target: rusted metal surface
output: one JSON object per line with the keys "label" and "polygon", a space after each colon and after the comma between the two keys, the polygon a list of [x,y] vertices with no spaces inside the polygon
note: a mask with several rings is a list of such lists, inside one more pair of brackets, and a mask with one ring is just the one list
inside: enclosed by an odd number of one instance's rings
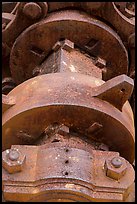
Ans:
{"label": "rusted metal surface", "polygon": [[122,108],[125,103],[129,98],[131,95],[133,91],[133,88],[134,84],[133,80],[125,75],[121,75],[119,76],[114,78],[108,81],[103,85],[99,87],[99,88],[96,92],[96,96],[101,99],[106,101],[110,103],[121,111],[122,111]]}
{"label": "rusted metal surface", "polygon": [[4,153],[3,151],[2,159],[3,157],[2,161],[2,165],[7,172],[11,174],[12,174],[22,171],[23,167],[25,162],[26,156],[21,154],[18,150],[19,149],[12,149],[8,150],[8,148]]}
{"label": "rusted metal surface", "polygon": [[[12,47],[14,42],[16,39],[23,31],[24,30],[31,25],[37,22],[46,16],[48,8],[47,3],[45,2],[40,2],[34,3],[34,8],[33,5],[29,5],[32,3],[22,2],[18,2],[17,4],[12,4],[14,3],[8,5],[6,9],[4,6],[3,11],[4,11],[2,17],[2,41],[3,45],[2,52],[5,53],[6,53],[7,59],[6,58],[7,63],[3,65],[3,71],[4,73],[7,69],[5,78],[6,77],[11,77],[9,61],[10,59],[10,55],[7,56],[7,53],[10,53]],[[29,15],[25,14],[24,9],[25,11],[24,7],[27,7],[28,4],[29,9],[26,10],[29,10],[30,8],[30,13],[34,14],[34,16],[33,17],[29,17]],[[37,11],[34,11],[38,9],[34,9],[37,7],[40,8],[40,12],[39,16],[35,16]],[[13,8],[13,10],[10,9]]]}
{"label": "rusted metal surface", "polygon": [[10,97],[6,95],[2,94],[2,111],[3,113],[9,108],[14,105],[15,105],[15,99],[12,97]]}
{"label": "rusted metal surface", "polygon": [[18,3],[19,2],[2,2],[2,12],[11,13],[15,8]]}
{"label": "rusted metal surface", "polygon": [[[125,46],[128,47],[129,51],[129,60],[129,77],[133,70],[135,70],[135,33],[134,35],[135,29],[135,2],[108,2],[110,3],[106,3],[106,9],[103,10],[103,14],[102,15],[118,32],[121,38],[124,42]],[[132,106],[134,110],[134,105],[132,101]]]}
{"label": "rusted metal surface", "polygon": [[[100,21],[90,17],[86,14],[78,11],[72,11],[68,10],[54,13],[49,16],[44,20],[39,22],[38,24],[34,24],[23,32],[21,36],[17,39],[12,48],[10,62],[12,75],[16,83],[18,84],[32,77],[32,72],[35,67],[40,65],[49,53],[56,42],[61,38],[69,39],[73,42],[78,46],[85,46],[89,44],[92,39],[98,40],[98,48],[93,49],[92,54],[94,56],[99,56],[107,62],[107,71],[104,77],[106,80],[115,76],[122,74],[127,73],[128,65],[128,59],[127,52],[122,42],[115,32],[109,27]],[[115,60],[116,55],[120,56],[119,60]],[[110,41],[112,42],[113,46],[111,46]],[[29,40],[31,37],[31,41]],[[54,31],[57,30],[57,32]],[[84,31],[87,30],[87,32]]]}
{"label": "rusted metal surface", "polygon": [[[133,34],[135,30],[135,21],[129,18],[125,15],[125,11],[123,14],[121,11],[121,9],[122,5],[120,4],[124,3],[124,9],[122,9],[122,11],[125,10],[126,6],[126,4],[129,2],[108,2],[110,3],[106,3],[106,8],[108,9],[104,9],[103,12],[104,12],[103,14],[104,16],[107,20],[108,21],[120,32],[121,37],[125,40],[125,39],[127,40],[130,34],[131,36],[132,32]],[[117,6],[117,5],[119,5],[118,9]],[[120,11],[119,9],[120,6]]]}
{"label": "rusted metal surface", "polygon": [[[97,201],[95,202],[104,201],[118,201],[122,201],[126,199],[128,194],[126,193],[131,185],[134,179],[134,171],[132,166],[126,161],[122,158],[123,163],[120,168],[110,167],[113,172],[113,175],[119,175],[117,183],[114,177],[110,179],[108,175],[108,169],[106,169],[106,163],[110,159],[115,157],[119,157],[119,154],[114,152],[110,152],[91,150],[88,152],[82,149],[72,148],[69,142],[70,138],[65,142],[53,143],[49,145],[37,146],[12,146],[12,148],[17,149],[24,155],[26,155],[26,164],[21,173],[9,175],[3,168],[3,179],[4,193],[5,197],[7,197],[9,201],[18,201],[22,200],[23,202],[30,201],[50,201],[51,197],[54,199],[69,199],[75,201]],[[125,167],[125,174],[121,173],[124,169]],[[55,168],[52,167],[54,163]],[[14,196],[14,198],[12,194],[15,192]],[[107,187],[107,191],[105,190]]]}
{"label": "rusted metal surface", "polygon": [[135,2],[14,2],[3,3],[2,14],[2,152],[2,178],[3,202],[79,202],[83,201],[90,202],[134,202],[135,191],[134,180],[135,148],[134,115],[135,93],[134,89],[135,69]]}
{"label": "rusted metal surface", "polygon": [[[99,132],[98,139],[104,141],[117,151],[124,155],[131,163],[134,158],[134,126],[132,116],[130,113],[128,117],[125,112],[129,109],[126,103],[123,107],[123,112],[121,112],[109,103],[108,102],[107,98],[102,99],[98,99],[97,93],[102,93],[106,90],[106,95],[110,100],[114,91],[120,92],[121,88],[117,88],[117,81],[113,80],[116,85],[116,87],[110,87],[111,82],[106,82],[105,86],[98,86],[104,83],[102,80],[75,73],[55,73],[57,74],[42,75],[29,80],[18,86],[14,90],[10,92],[8,96],[15,98],[16,104],[9,111],[4,113],[3,118],[3,148],[5,149],[9,148],[11,144],[20,144],[21,140],[17,135],[21,130],[35,138],[37,138],[43,131],[46,126],[55,122],[66,123],[65,125],[72,125],[80,131],[84,131],[94,122],[98,122],[103,125],[102,131]],[[124,100],[124,94],[127,101],[127,94],[120,93]],[[117,99],[121,100],[118,92]],[[111,129],[107,128],[111,126]],[[128,84],[132,86],[132,84]]]}
{"label": "rusted metal surface", "polygon": [[87,54],[88,55],[83,55],[83,53],[81,53],[79,49],[74,49],[74,43],[68,40],[64,40],[66,41],[60,42],[58,41],[53,48],[52,48],[54,52],[48,57],[47,58],[40,66],[36,67],[33,71],[33,76],[41,75],[51,73],[61,72],[59,73],[68,72],[79,73],[96,77],[102,79],[103,72],[102,69],[96,66],[96,62],[95,58],[94,58]]}
{"label": "rusted metal surface", "polygon": [[16,85],[14,81],[11,77],[5,77],[4,79],[3,77],[2,84],[2,92],[3,94],[7,94],[14,88],[15,88]]}
{"label": "rusted metal surface", "polygon": [[48,2],[49,10],[49,12],[51,12],[64,9],[68,9],[72,8],[75,9],[84,10],[88,12],[94,12],[101,8],[102,6],[103,8],[104,2],[91,2],[93,3],[85,2],[57,2],[51,3],[53,2]]}
{"label": "rusted metal surface", "polygon": [[119,2],[121,3],[115,2],[116,7],[118,8],[121,13],[132,21],[135,21],[135,2]]}
{"label": "rusted metal surface", "polygon": [[[10,48],[12,46],[15,40],[21,32],[34,23],[36,23],[39,19],[44,17],[47,13],[47,4],[43,2],[32,3],[32,4],[28,2],[21,2],[18,4],[18,8],[16,12],[15,18],[11,20],[3,30],[2,32],[3,42],[7,44]],[[33,17],[29,17],[29,12],[28,10],[30,10],[30,14],[31,13],[35,15]],[[37,11],[37,7],[39,8],[40,12],[40,14],[36,15]],[[25,14],[25,9],[25,8],[29,8],[27,10]],[[20,27],[20,23],[21,21],[21,25]],[[27,16],[26,14],[27,12]]]}

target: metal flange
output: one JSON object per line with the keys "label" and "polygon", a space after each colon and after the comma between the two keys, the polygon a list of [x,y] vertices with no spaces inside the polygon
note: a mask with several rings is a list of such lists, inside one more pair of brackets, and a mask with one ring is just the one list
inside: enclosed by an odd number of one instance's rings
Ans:
{"label": "metal flange", "polygon": [[[96,78],[75,73],[57,73],[53,74],[49,74],[35,77],[25,82],[18,86],[7,95],[16,99],[16,104],[3,114],[3,149],[7,149],[13,144],[22,144],[24,143],[20,137],[19,138],[20,131],[33,138],[37,139],[45,129],[46,127],[55,122],[63,123],[69,127],[72,126],[84,134],[92,124],[96,122],[102,125],[103,128],[96,134],[89,134],[89,137],[94,137],[97,141],[101,141],[109,146],[112,150],[120,152],[120,154],[132,163],[134,160],[134,125],[132,112],[128,102],[123,101],[122,111],[116,108],[116,106],[111,100],[111,90],[112,92],[112,96],[118,94],[116,102],[121,100],[120,93],[127,101],[127,95],[132,93],[128,90],[133,84],[129,84],[125,93],[121,92],[121,87],[123,80],[126,81],[126,78],[121,78],[121,82],[118,80],[121,85],[117,87],[117,80],[113,80],[113,86],[111,87],[111,82],[106,83],[106,87],[103,81]],[[105,97],[100,98],[101,92]],[[116,86],[114,88],[114,81]]]}
{"label": "metal flange", "polygon": [[106,63],[107,70],[103,80],[107,80],[111,78],[120,74],[126,74],[128,70],[128,57],[127,52],[121,40],[117,34],[109,27],[103,23],[91,17],[85,13],[78,11],[69,11],[63,11],[52,13],[44,20],[31,26],[22,33],[16,40],[13,46],[10,57],[10,66],[12,75],[16,83],[18,84],[32,77],[32,73],[33,69],[41,64],[46,58],[52,49],[56,42],[63,38],[70,40],[76,45],[80,47],[83,46],[90,47],[90,43],[94,40],[96,44],[95,49],[91,49],[91,55],[105,59]]}
{"label": "metal flange", "polygon": [[[115,152],[109,152],[92,150],[88,151],[78,148],[71,147],[68,139],[67,142],[61,142],[51,143],[47,145],[37,146],[29,146],[25,145],[21,146],[20,145],[12,146],[12,149],[19,149],[19,151],[26,155],[26,164],[21,172],[10,175],[3,169],[3,179],[4,198],[8,201],[21,201],[25,202],[42,201],[59,201],[64,202],[64,200],[73,201],[100,202],[112,202],[125,201],[128,196],[128,191],[133,183],[135,177],[133,168],[131,164],[122,158],[122,164],[120,168],[116,168],[108,162],[117,156],[119,159],[119,153]],[[117,182],[114,178],[110,178],[110,169],[111,171],[111,176],[119,175],[123,168],[126,168],[125,173],[120,175],[118,181]],[[107,168],[105,167],[107,162]],[[107,174],[109,169],[109,175]]]}

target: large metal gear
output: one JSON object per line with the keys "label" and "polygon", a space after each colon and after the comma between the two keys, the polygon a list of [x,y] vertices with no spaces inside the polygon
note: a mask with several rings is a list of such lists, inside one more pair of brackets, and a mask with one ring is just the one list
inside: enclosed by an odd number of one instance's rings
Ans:
{"label": "large metal gear", "polygon": [[134,184],[135,176],[134,168],[135,154],[135,144],[134,109],[135,97],[134,88],[135,66],[135,3],[130,2],[10,2],[2,3],[2,9],[2,152],[2,180],[3,202],[79,202],[83,201],[90,202],[135,202]]}

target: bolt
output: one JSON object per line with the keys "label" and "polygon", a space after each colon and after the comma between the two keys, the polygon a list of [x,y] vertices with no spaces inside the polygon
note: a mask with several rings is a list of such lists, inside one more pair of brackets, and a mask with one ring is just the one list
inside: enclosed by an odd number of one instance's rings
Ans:
{"label": "bolt", "polygon": [[111,164],[116,168],[120,168],[122,165],[122,161],[119,157],[115,157],[111,160]]}
{"label": "bolt", "polygon": [[125,174],[127,170],[129,164],[128,163],[125,159],[115,154],[117,156],[112,155],[114,156],[111,156],[111,158],[106,158],[105,165],[106,172],[106,176],[111,178],[115,180],[118,180],[122,178]]}
{"label": "bolt", "polygon": [[25,4],[24,8],[23,9],[23,13],[28,17],[32,19],[37,19],[41,16],[42,12],[42,10],[40,6],[36,3],[32,2]]}
{"label": "bolt", "polygon": [[25,164],[26,158],[26,156],[21,152],[17,149],[15,148],[11,148],[13,149],[9,149],[3,152],[2,153],[2,166],[8,173],[13,174],[17,172],[21,172],[23,169]]}
{"label": "bolt", "polygon": [[11,149],[8,155],[8,156],[11,161],[17,161],[20,155],[17,149]]}

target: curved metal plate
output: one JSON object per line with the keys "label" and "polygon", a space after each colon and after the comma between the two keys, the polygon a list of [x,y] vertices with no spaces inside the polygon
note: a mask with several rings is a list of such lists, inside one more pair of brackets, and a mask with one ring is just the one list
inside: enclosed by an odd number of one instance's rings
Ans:
{"label": "curved metal plate", "polygon": [[[63,38],[65,38],[73,42],[77,45],[81,46],[87,45],[93,38],[101,44],[98,50],[98,56],[107,61],[107,73],[105,77],[105,80],[109,79],[120,74],[126,74],[128,70],[128,57],[127,52],[121,40],[117,34],[110,27],[98,20],[92,18],[85,13],[78,11],[63,11],[52,13],[44,20],[31,26],[22,33],[17,39],[14,44],[12,49],[10,58],[11,70],[12,75],[16,83],[18,84],[32,77],[32,72],[35,67],[40,65],[52,49],[52,48],[57,41]],[[35,54],[34,50],[37,50]]]}
{"label": "curved metal plate", "polygon": [[[66,152],[66,144],[62,142],[60,145],[54,147],[50,144],[37,147],[37,146],[24,146],[16,145],[11,147],[17,149],[21,152],[21,154],[26,155],[26,164],[23,169],[23,171],[17,174],[9,174],[3,168],[3,176],[2,178],[3,182],[5,199],[8,201],[24,201],[22,202],[31,201],[47,201],[51,199],[49,196],[52,194],[52,199],[58,199],[69,198],[75,201],[113,201],[122,201],[125,197],[124,195],[128,188],[133,182],[135,177],[133,167],[127,161],[123,160],[123,163],[126,167],[126,173],[123,178],[119,179],[119,183],[112,179],[106,176],[106,170],[104,166],[106,160],[110,160],[115,157],[120,155],[116,152],[100,151],[93,150],[89,152],[81,149],[76,148],[72,148],[71,145],[68,148],[69,152]],[[67,159],[68,163],[64,163]],[[118,168],[114,171],[118,172]],[[70,144],[67,142],[67,146]]]}
{"label": "curved metal plate", "polygon": [[[95,122],[97,122],[103,126],[102,130],[96,135],[94,137],[98,140],[108,145],[111,150],[120,152],[121,155],[131,162],[134,160],[134,127],[130,112],[126,103],[123,107],[123,112],[120,111],[107,102],[93,97],[93,88],[98,85],[104,83],[100,80],[96,80],[88,76],[77,74],[66,73],[51,74],[39,76],[29,80],[20,85],[10,92],[9,95],[16,98],[16,105],[7,110],[3,115],[3,149],[7,149],[14,144],[24,144],[18,136],[18,132],[22,131],[30,135],[34,138],[38,138],[40,134],[44,131],[47,126],[55,122],[62,123],[68,127],[72,126],[84,132]],[[129,110],[129,116],[125,113]]]}

